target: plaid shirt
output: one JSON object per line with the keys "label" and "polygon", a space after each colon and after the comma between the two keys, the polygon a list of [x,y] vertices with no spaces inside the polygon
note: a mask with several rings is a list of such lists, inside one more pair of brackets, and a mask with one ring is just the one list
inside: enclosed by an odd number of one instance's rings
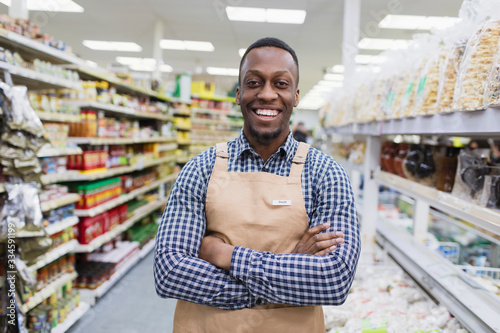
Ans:
{"label": "plaid shirt", "polygon": [[[269,303],[300,305],[338,305],[344,303],[353,280],[360,251],[360,242],[356,210],[350,182],[344,169],[332,158],[313,148],[309,151],[302,175],[302,189],[310,227],[326,222],[332,222],[329,231],[343,231],[345,242],[333,252],[325,256],[298,254],[279,254],[256,251],[248,248],[236,247],[232,255],[230,272],[226,271],[198,258],[200,245],[206,229],[205,202],[208,184],[215,162],[215,146],[191,159],[181,171],[173,187],[159,227],[156,242],[154,273],[157,294],[162,297],[179,299],[229,310],[246,308]],[[282,176],[288,176],[298,143],[290,133],[286,141],[264,164],[262,159],[251,147],[243,134],[228,143],[228,172],[267,172]]]}

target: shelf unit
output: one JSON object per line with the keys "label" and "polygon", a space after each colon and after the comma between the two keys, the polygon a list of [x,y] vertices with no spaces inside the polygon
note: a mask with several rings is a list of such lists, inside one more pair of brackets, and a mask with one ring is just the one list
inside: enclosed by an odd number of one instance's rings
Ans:
{"label": "shelf unit", "polygon": [[47,234],[52,235],[61,231],[65,229],[73,226],[79,223],[79,219],[75,216],[71,216],[64,219],[58,222],[45,227],[45,232],[46,230]]}
{"label": "shelf unit", "polygon": [[73,123],[77,123],[81,122],[81,118],[80,114],[74,114],[56,113],[52,112],[40,111],[35,110],[36,113],[42,121],[64,122]]}
{"label": "shelf unit", "polygon": [[81,83],[57,77],[42,73],[29,69],[8,64],[4,62],[0,62],[0,71],[6,73],[10,73],[15,84],[24,85],[31,89],[37,90],[42,89],[81,89]]}
{"label": "shelf unit", "polygon": [[142,170],[146,168],[177,160],[175,156],[166,156],[161,158],[150,160],[149,159],[145,162],[140,161],[134,165],[128,166],[119,167],[111,168],[107,170],[103,171],[97,171],[89,173],[71,172],[64,174],[57,174],[45,175],[41,178],[43,184],[47,184],[63,182],[82,181],[89,181],[112,177],[114,176]]}
{"label": "shelf unit", "polygon": [[77,277],[77,273],[73,272],[74,273],[67,273],[63,275],[54,281],[31,297],[26,303],[21,306],[21,310],[25,313],[37,306],[63,286]]}
{"label": "shelf unit", "polygon": [[73,145],[74,144],[105,145],[115,145],[134,144],[145,143],[168,142],[176,142],[176,138],[168,137],[160,137],[138,138],[99,138],[77,137],[69,137],[67,140],[68,143]]}
{"label": "shelf unit", "polygon": [[73,325],[89,311],[91,307],[90,304],[81,301],[79,305],[74,311],[69,314],[64,322],[59,324],[54,328],[51,331],[51,333],[63,333],[69,330],[71,327]]}
{"label": "shelf unit", "polygon": [[42,212],[45,212],[56,209],[63,206],[70,205],[68,204],[74,203],[80,200],[80,195],[73,193],[68,193],[68,194],[60,198],[41,203]]}
{"label": "shelf unit", "polygon": [[110,279],[97,288],[93,290],[87,289],[80,289],[80,294],[83,299],[91,304],[95,304],[96,299],[101,297],[111,289],[124,275],[134,267],[137,262],[138,262],[151,252],[154,249],[155,241],[151,240],[137,253],[135,254],[125,262],[121,266],[111,277]]}
{"label": "shelf unit", "polygon": [[72,253],[78,244],[77,240],[74,239],[70,241],[61,245],[56,248],[49,251],[43,255],[34,263],[28,267],[34,271],[45,266],[67,254]]}
{"label": "shelf unit", "polygon": [[[500,212],[479,206],[452,195],[379,170],[381,143],[381,136],[398,135],[413,135],[432,136],[439,135],[485,137],[500,136],[500,109],[490,107],[482,110],[457,112],[410,118],[394,119],[354,124],[325,129],[328,135],[337,134],[362,137],[366,140],[365,164],[362,168],[339,158],[339,162],[350,172],[354,171],[364,177],[361,232],[365,251],[370,255],[374,251],[375,241],[394,259],[430,294],[441,303],[468,329],[474,332],[492,332],[499,331],[498,310],[500,306],[500,299],[477,284],[459,267],[455,267],[448,261],[424,245],[431,207],[466,221],[479,235],[490,233],[490,238],[498,240],[500,233]],[[405,230],[386,221],[378,220],[377,210],[380,184],[413,199],[414,206],[412,235]],[[353,179],[353,184],[360,181]]]}
{"label": "shelf unit", "polygon": [[78,147],[61,147],[43,146],[37,153],[37,157],[51,157],[58,156],[77,155],[82,154],[82,149]]}
{"label": "shelf unit", "polygon": [[142,112],[138,111],[131,107],[119,106],[107,103],[95,102],[81,101],[76,102],[67,102],[66,104],[77,107],[81,109],[88,109],[99,110],[104,111],[108,113],[135,118],[154,119],[165,121],[172,121],[173,117],[166,115],[147,112]]}
{"label": "shelf unit", "polygon": [[158,187],[163,184],[174,181],[178,174],[176,173],[156,181],[149,185],[144,186],[138,189],[136,189],[127,194],[123,194],[119,197],[93,208],[85,210],[77,209],[74,212],[75,215],[81,217],[92,217],[102,213],[106,211],[116,207]]}

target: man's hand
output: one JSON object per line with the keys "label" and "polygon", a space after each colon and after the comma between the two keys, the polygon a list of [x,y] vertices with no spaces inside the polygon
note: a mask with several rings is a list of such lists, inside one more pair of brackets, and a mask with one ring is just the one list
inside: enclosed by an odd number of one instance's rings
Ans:
{"label": "man's hand", "polygon": [[305,233],[302,238],[297,244],[294,249],[293,253],[310,254],[321,256],[323,256],[335,250],[336,246],[342,244],[344,241],[342,232],[332,232],[320,233],[325,230],[326,230],[330,227],[330,223],[325,223],[308,229]]}
{"label": "man's hand", "polygon": [[210,263],[227,271],[231,270],[230,269],[230,265],[234,246],[227,244],[221,239],[217,237],[213,236],[205,236],[202,241],[199,254],[199,258],[204,260]]}

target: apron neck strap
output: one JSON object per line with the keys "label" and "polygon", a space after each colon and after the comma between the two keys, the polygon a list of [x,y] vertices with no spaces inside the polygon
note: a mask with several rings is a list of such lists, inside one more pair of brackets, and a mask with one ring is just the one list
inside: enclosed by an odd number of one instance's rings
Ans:
{"label": "apron neck strap", "polygon": [[292,160],[291,170],[290,171],[289,178],[298,178],[300,179],[303,168],[305,164],[310,145],[303,142],[300,142],[296,152]]}
{"label": "apron neck strap", "polygon": [[215,161],[214,170],[216,169],[220,171],[227,171],[228,161],[229,156],[228,153],[227,142],[223,142],[221,143],[217,143],[216,146],[216,157]]}

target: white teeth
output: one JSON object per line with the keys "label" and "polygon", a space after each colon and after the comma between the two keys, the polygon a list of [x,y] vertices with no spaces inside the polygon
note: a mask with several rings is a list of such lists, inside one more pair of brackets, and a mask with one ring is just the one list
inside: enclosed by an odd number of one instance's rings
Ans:
{"label": "white teeth", "polygon": [[276,110],[268,110],[258,109],[257,111],[256,109],[256,114],[259,115],[270,116],[274,116],[278,115],[279,112]]}

